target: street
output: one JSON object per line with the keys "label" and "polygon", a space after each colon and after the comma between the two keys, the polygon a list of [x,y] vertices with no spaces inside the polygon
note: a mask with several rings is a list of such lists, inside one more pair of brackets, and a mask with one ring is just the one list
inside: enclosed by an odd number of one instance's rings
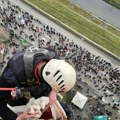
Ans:
{"label": "street", "polygon": [[120,10],[107,3],[102,0],[70,0],[71,2],[72,3],[76,5],[81,7],[83,9],[87,11],[97,17],[105,21],[115,27],[120,29],[120,21],[119,23],[120,19]]}
{"label": "street", "polygon": [[[113,68],[118,68],[120,67],[120,63],[119,63],[112,58],[85,42],[84,40],[77,37],[67,31],[51,21],[40,14],[33,9],[19,1],[15,0],[11,0],[12,4],[15,5],[19,6],[22,11],[26,11],[31,14],[32,14],[34,18],[32,21],[32,26],[31,24],[25,25],[24,29],[20,27],[21,28],[17,27],[17,30],[14,29],[15,27],[13,23],[11,23],[11,28],[9,25],[9,28],[13,29],[15,34],[19,35],[23,38],[27,41],[28,41],[29,45],[34,45],[42,47],[43,46],[47,46],[47,44],[53,47],[57,50],[57,46],[60,50],[61,54],[65,54],[64,58],[68,57],[68,54],[72,56],[68,61],[74,63],[78,65],[83,65],[76,69],[77,71],[77,79],[76,90],[80,91],[81,92],[85,95],[90,95],[94,98],[97,98],[103,96],[101,102],[105,103],[103,104],[107,104],[110,103],[112,107],[115,103],[118,104],[117,102],[119,99],[118,95],[113,92],[110,93],[113,95],[111,98],[108,94],[108,96],[105,95],[106,92],[102,90],[103,85],[108,86],[109,86],[110,82],[107,83],[103,78],[106,77],[101,78],[101,74],[96,73],[96,74],[92,71],[91,67],[89,63],[89,59],[96,64],[98,63],[93,60],[95,59],[102,64],[104,63],[102,62],[110,63]],[[19,46],[17,49],[15,46],[10,47],[8,43],[8,51],[4,60],[6,64],[7,62],[12,55],[14,48],[17,50],[22,50],[24,47],[20,45],[20,41],[16,39],[15,40]],[[79,59],[79,54],[81,54],[81,58],[83,61],[81,64],[74,61],[74,59],[80,60]],[[36,27],[40,28],[41,32],[39,33],[35,32],[30,28],[35,28],[36,30]],[[68,44],[70,45],[67,50],[70,49],[70,51],[65,51],[64,53],[64,50],[67,45]],[[19,13],[15,15],[17,16],[15,17],[22,16],[23,12],[17,12]],[[117,113],[113,111],[113,118],[115,118]],[[31,35],[33,36],[34,40],[29,39]],[[4,6],[2,4],[1,7],[8,7],[5,3]],[[64,41],[60,41],[60,37],[65,39]],[[74,56],[71,52],[73,49],[73,53],[78,53]],[[86,112],[82,113],[84,117],[86,116]],[[82,91],[79,90],[79,86],[82,87]],[[10,11],[6,12],[9,16],[10,12]],[[87,70],[87,66],[91,69]],[[21,31],[23,31],[24,32],[20,35]],[[51,33],[51,32],[51,31],[56,33],[57,34]],[[110,72],[106,69],[105,68],[105,73],[106,71]],[[84,57],[86,57],[85,61],[84,63]],[[93,81],[92,77],[96,79]],[[88,107],[85,107],[85,112],[87,108]],[[89,88],[89,92],[85,92],[88,90]],[[92,68],[95,67],[93,64]],[[98,64],[97,68],[100,65]],[[76,46],[78,47],[76,50]],[[104,60],[106,61],[102,61],[102,59]],[[81,70],[77,69],[81,68]],[[88,55],[91,54],[91,56]],[[111,91],[107,90],[109,92]],[[111,107],[107,108],[110,109],[110,108]],[[114,98],[114,103],[113,101]]]}

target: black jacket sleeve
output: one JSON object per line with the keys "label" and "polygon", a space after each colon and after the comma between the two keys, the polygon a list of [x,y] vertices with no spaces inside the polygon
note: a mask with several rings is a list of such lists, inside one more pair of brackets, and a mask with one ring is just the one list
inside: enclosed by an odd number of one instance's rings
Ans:
{"label": "black jacket sleeve", "polygon": [[[16,120],[17,116],[17,114],[16,114],[11,110],[7,107],[7,100],[10,99],[11,99],[11,92],[9,91],[0,91],[0,117],[1,117],[5,120]],[[12,76],[11,72],[8,68],[4,68],[6,69],[4,70],[2,76],[0,78],[0,88],[8,87],[12,87],[12,84],[8,82],[7,78],[12,80],[14,80],[10,78],[14,78],[14,76]],[[14,81],[10,81],[12,82]],[[13,86],[14,88],[14,85]]]}
{"label": "black jacket sleeve", "polygon": [[17,116],[17,114],[16,114],[11,110],[7,107],[7,105],[6,101],[2,99],[2,101],[0,98],[0,117],[1,117],[5,120],[16,120]]}

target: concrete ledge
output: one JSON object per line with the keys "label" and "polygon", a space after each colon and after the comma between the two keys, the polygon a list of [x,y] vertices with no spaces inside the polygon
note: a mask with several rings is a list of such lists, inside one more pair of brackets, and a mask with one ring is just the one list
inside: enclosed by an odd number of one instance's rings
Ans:
{"label": "concrete ledge", "polygon": [[80,38],[84,38],[84,42],[85,41],[96,48],[103,52],[117,61],[120,62],[120,58],[116,55],[106,49],[99,45],[94,42],[85,36],[79,33],[65,24],[52,16],[39,8],[36,6],[30,3],[29,1],[25,0],[20,0],[37,11],[41,13],[39,14],[42,14],[43,15],[57,24],[62,27],[76,36]]}

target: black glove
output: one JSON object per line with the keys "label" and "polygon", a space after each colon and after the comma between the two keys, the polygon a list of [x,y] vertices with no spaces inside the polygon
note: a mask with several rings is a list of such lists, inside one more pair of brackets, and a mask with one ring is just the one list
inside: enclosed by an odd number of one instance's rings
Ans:
{"label": "black glove", "polygon": [[51,87],[48,85],[44,83],[42,83],[39,87],[38,85],[36,86],[37,85],[28,87],[28,91],[30,91],[31,95],[32,96],[36,98],[36,99],[42,96],[48,96],[51,90]]}

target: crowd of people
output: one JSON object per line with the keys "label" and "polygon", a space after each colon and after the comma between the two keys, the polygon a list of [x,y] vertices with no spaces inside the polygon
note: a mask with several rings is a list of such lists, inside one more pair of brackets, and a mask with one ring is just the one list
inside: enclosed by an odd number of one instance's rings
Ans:
{"label": "crowd of people", "polygon": [[[60,57],[64,59],[68,62],[74,66],[77,72],[77,80],[80,81],[87,83],[97,91],[102,91],[102,95],[97,99],[103,100],[103,96],[105,98],[112,98],[112,101],[107,102],[106,104],[113,108],[116,112],[120,110],[120,70],[111,63],[105,60],[100,56],[95,55],[89,51],[81,46],[77,44],[75,44],[74,40],[72,40],[66,36],[63,35],[54,28],[46,24],[29,13],[23,10],[18,6],[14,5],[14,4],[7,0],[4,1],[2,0],[2,4],[0,7],[0,27],[5,29],[6,32],[10,33],[9,38],[9,39],[6,43],[9,47],[13,49],[12,54],[13,54],[18,50],[20,49],[25,50],[27,46],[22,46],[19,43],[20,38],[24,38],[31,46],[31,43],[36,45],[39,47],[49,47],[53,49],[58,53]],[[4,59],[2,66],[2,67],[5,65],[6,61]],[[107,94],[107,91],[109,91],[109,94]],[[90,110],[94,109],[96,108],[90,108],[92,109]],[[9,50],[7,50],[8,54]],[[89,89],[88,92],[89,94]]]}

